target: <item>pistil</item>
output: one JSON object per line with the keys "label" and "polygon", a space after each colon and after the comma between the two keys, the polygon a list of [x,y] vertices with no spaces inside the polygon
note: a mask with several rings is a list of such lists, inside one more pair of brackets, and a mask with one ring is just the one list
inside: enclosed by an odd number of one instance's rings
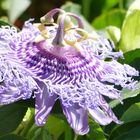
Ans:
{"label": "pistil", "polygon": [[[57,9],[57,8],[49,12],[44,16],[40,19],[42,24],[44,25],[47,24],[54,24],[54,20],[53,18],[55,14],[60,13],[59,17],[58,18],[58,27],[56,35],[53,40],[52,43],[53,45],[61,47],[65,46],[69,41],[65,42],[64,38],[65,32],[65,31],[70,29],[73,28],[74,25],[73,22],[72,22],[70,17],[72,17],[76,20],[78,24],[78,28],[83,28],[83,24],[80,18],[77,16],[71,13],[67,13],[64,11],[60,9]],[[45,37],[43,36],[44,34],[44,32],[43,34],[42,36]],[[44,30],[43,28],[43,33],[44,31]],[[46,35],[45,36],[46,38]]]}

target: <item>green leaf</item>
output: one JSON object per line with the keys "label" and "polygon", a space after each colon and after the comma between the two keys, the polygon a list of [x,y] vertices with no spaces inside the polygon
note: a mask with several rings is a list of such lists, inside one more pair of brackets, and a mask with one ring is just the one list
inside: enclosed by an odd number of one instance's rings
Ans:
{"label": "green leaf", "polygon": [[109,26],[105,28],[105,30],[107,33],[107,34],[112,41],[113,39],[113,41],[116,45],[118,43],[120,39],[121,33],[120,29],[115,26]]}
{"label": "green leaf", "polygon": [[56,116],[52,115],[51,114],[48,118],[47,123],[46,124],[49,131],[53,136],[55,136],[56,139],[63,133],[65,132],[67,127],[68,127],[68,125],[65,120],[62,119]]}
{"label": "green leaf", "polygon": [[[125,8],[125,9],[129,9],[132,4],[135,0],[124,0],[123,4]],[[138,0],[138,1],[139,1],[140,0]],[[128,10],[127,11],[128,13]]]}
{"label": "green leaf", "polygon": [[135,121],[140,120],[140,102],[138,103],[133,104],[135,105],[130,106],[128,110],[126,110],[126,111],[123,115],[121,119],[122,120],[126,123],[127,122]]}
{"label": "green leaf", "polygon": [[127,14],[128,12],[128,14],[134,10],[140,10],[140,5],[139,7],[140,3],[140,0],[133,0],[133,2],[131,2],[131,6],[130,4]]}
{"label": "green leaf", "polygon": [[[129,2],[128,1],[129,8],[126,15],[123,25],[122,32],[121,41],[119,47],[121,49],[125,52],[126,52],[137,49],[138,48],[140,48],[139,45],[140,43],[139,42],[140,34],[139,36],[140,30],[139,28],[140,24],[140,18],[139,20],[140,14],[140,1],[138,0],[134,0],[132,3],[132,0],[129,1],[131,2]],[[131,3],[131,5],[129,4],[130,3]]]}
{"label": "green leaf", "polygon": [[9,105],[1,106],[0,109],[0,136],[2,135],[6,135],[6,134],[11,132],[15,130],[18,126],[22,120],[27,110],[27,107],[23,107],[19,105],[15,104],[11,104]]}
{"label": "green leaf", "polygon": [[114,140],[140,140],[140,126],[138,126],[134,128],[129,131],[128,131],[122,135],[118,137],[114,138]]}
{"label": "green leaf", "polygon": [[61,117],[58,117],[53,115],[49,115],[49,117],[48,117],[46,125],[45,125],[42,127],[41,127],[34,125],[32,127],[27,134],[27,138],[31,140],[38,140],[36,139],[43,140],[53,140],[54,138],[57,139],[63,135],[64,133],[64,135],[63,139],[66,140],[72,140],[72,132],[69,126],[66,122],[65,120],[61,119]]}
{"label": "green leaf", "polygon": [[123,26],[122,30],[121,39],[120,43],[119,48],[125,52],[126,52],[137,49],[138,48],[140,48],[140,27],[139,29],[140,25],[140,10],[133,10],[133,12],[132,12],[127,16],[126,16]]}
{"label": "green leaf", "polygon": [[116,26],[120,28],[121,28],[125,15],[125,11],[123,10],[118,9],[114,9],[108,12],[106,12],[102,14],[93,20],[92,25],[94,27],[97,29],[101,29],[106,28],[104,27],[111,25]]}
{"label": "green leaf", "polygon": [[5,5],[7,5],[8,16],[10,21],[10,22],[14,23],[15,20],[28,8],[31,3],[31,1],[29,0],[5,0]]}
{"label": "green leaf", "polygon": [[120,60],[123,62],[128,64],[132,63],[135,59],[140,58],[140,49],[137,49],[124,53],[124,58],[126,59]]}
{"label": "green leaf", "polygon": [[[137,126],[140,130],[140,116],[139,118],[140,114],[140,102],[138,103],[136,103],[129,107],[126,111],[121,118],[121,120],[125,121],[123,122],[125,123],[119,126],[114,128],[110,136],[109,140],[118,140],[121,137],[127,136],[126,133],[131,133],[129,132],[134,130],[132,129],[135,129]],[[119,138],[115,138],[118,137],[119,137]]]}
{"label": "green leaf", "polygon": [[39,140],[37,139],[42,140],[53,140],[52,137],[49,132],[47,128],[46,127],[46,126],[41,127],[37,126],[36,127],[35,123],[29,131],[27,135],[27,138],[30,140]]}
{"label": "green leaf", "polygon": [[0,140],[28,140],[23,137],[12,134],[10,134],[2,137],[0,137]]}
{"label": "green leaf", "polygon": [[65,11],[77,14],[81,19],[83,22],[85,30],[89,31],[90,32],[94,31],[93,27],[90,25],[82,15],[81,12],[81,6],[80,5],[69,2],[66,3],[66,4],[61,7],[61,9],[65,10]]}
{"label": "green leaf", "polygon": [[[135,97],[139,94],[140,94],[140,83],[139,81],[136,85],[136,89],[134,90],[123,89],[122,92],[122,99],[125,99]],[[121,103],[119,102],[121,101],[115,100],[114,100],[109,103],[112,108]]]}
{"label": "green leaf", "polygon": [[99,124],[95,123],[96,122],[93,122],[89,123],[90,128],[90,132],[87,134],[89,138],[89,140],[95,140],[93,139],[98,140],[106,140],[104,133],[104,132]]}
{"label": "green leaf", "polygon": [[[115,128],[110,135],[109,139],[107,140],[116,140],[117,137],[118,137],[118,139],[117,140],[120,138],[119,137],[120,137],[127,133],[128,133],[132,132],[134,128],[136,128],[137,127],[140,131],[140,121],[134,121],[132,122],[126,123],[120,126]],[[124,140],[123,138],[122,140]],[[133,140],[132,138],[131,140]]]}
{"label": "green leaf", "polygon": [[7,26],[5,25],[12,26],[10,24],[0,19],[0,26]]}
{"label": "green leaf", "polygon": [[105,11],[112,8],[118,4],[119,2],[119,0],[105,0],[105,2],[104,6],[103,11]]}
{"label": "green leaf", "polygon": [[[140,74],[140,58],[137,58],[133,60],[131,64],[131,66],[136,68],[139,72]],[[135,79],[140,80],[140,76]]]}
{"label": "green leaf", "polygon": [[24,107],[30,107],[35,108],[35,99],[33,98],[29,98],[31,99],[24,100],[20,100],[15,103],[19,105],[20,105]]}
{"label": "green leaf", "polygon": [[61,6],[61,9],[66,10],[64,11],[74,13],[78,15],[81,14],[81,6],[78,4],[76,4],[71,2],[67,2],[67,3]]}
{"label": "green leaf", "polygon": [[90,14],[90,8],[92,4],[92,0],[85,0],[87,1],[83,0],[82,1],[83,14],[87,20],[88,18],[89,20]]}
{"label": "green leaf", "polygon": [[[124,59],[120,59],[119,62],[121,63],[125,63],[130,65],[136,69],[136,70],[140,72],[140,49],[134,49],[136,50],[129,51],[125,53],[124,54]],[[135,77],[136,80],[140,80],[140,75],[139,77]]]}
{"label": "green leaf", "polygon": [[81,2],[82,8],[82,13],[85,18],[89,21],[92,21],[92,19],[98,16],[98,14],[99,16],[101,12],[103,7],[104,7],[105,3],[105,0],[97,0],[99,1],[95,0],[82,0],[82,4]]}
{"label": "green leaf", "polygon": [[65,140],[73,140],[73,132],[71,128],[70,128],[68,124],[65,129]]}
{"label": "green leaf", "polygon": [[[115,107],[114,105],[113,111],[119,119],[120,118],[121,118],[125,111],[132,105],[140,101],[140,94],[138,94],[138,95],[132,98],[128,98],[124,100],[123,99],[123,104],[118,103]],[[111,123],[110,125],[105,126],[105,127],[104,131],[109,134],[110,134],[113,129],[116,125],[115,123]]]}

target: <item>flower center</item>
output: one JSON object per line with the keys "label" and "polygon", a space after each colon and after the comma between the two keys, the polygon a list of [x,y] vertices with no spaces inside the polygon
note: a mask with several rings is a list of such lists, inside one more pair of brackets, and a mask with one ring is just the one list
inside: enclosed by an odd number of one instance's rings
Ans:
{"label": "flower center", "polygon": [[[85,39],[89,38],[89,34],[85,31],[83,29],[83,24],[80,18],[77,16],[71,13],[67,13],[64,11],[60,9],[54,9],[41,18],[41,24],[38,24],[37,26],[41,33],[41,35],[36,38],[35,41],[36,43],[44,41],[47,46],[43,45],[43,48],[56,54],[60,55],[68,53],[70,50],[71,54],[73,52],[81,52],[83,51],[79,44],[79,42]],[[52,37],[47,29],[48,25],[52,25],[54,29],[55,27],[55,32]],[[59,12],[60,14],[57,20],[57,24],[55,23],[54,22],[53,16]],[[75,26],[71,19],[72,16],[77,22],[78,24],[78,27]]]}

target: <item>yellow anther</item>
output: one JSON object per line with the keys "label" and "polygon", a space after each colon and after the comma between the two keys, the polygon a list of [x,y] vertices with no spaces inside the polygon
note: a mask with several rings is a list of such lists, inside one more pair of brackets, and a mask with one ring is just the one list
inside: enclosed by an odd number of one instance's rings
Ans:
{"label": "yellow anther", "polygon": [[68,45],[72,46],[77,42],[77,38],[72,35],[74,34],[73,30],[67,30],[66,32],[65,30],[65,35],[64,40]]}
{"label": "yellow anther", "polygon": [[75,44],[77,42],[75,40],[71,40],[65,39],[65,42],[69,45],[71,46]]}
{"label": "yellow anther", "polygon": [[45,39],[42,35],[38,35],[35,39],[34,41],[37,43],[42,42],[40,41],[45,41]]}
{"label": "yellow anther", "polygon": [[45,27],[44,24],[37,23],[33,25],[36,26],[40,31],[41,35],[40,35],[35,38],[35,42],[39,42],[49,38],[49,36],[48,32]]}
{"label": "yellow anther", "polygon": [[51,18],[41,17],[40,19],[41,23],[46,24],[50,24],[54,23],[54,22],[53,18]]}
{"label": "yellow anther", "polygon": [[82,52],[83,52],[83,50],[79,43],[77,42],[71,47],[74,47],[77,51]]}
{"label": "yellow anther", "polygon": [[79,28],[76,29],[77,33],[81,36],[79,39],[76,40],[79,42],[88,38],[89,35],[87,34],[89,33],[84,30]]}
{"label": "yellow anther", "polygon": [[46,30],[45,30],[41,32],[41,35],[46,39],[50,38],[49,37],[48,31]]}
{"label": "yellow anther", "polygon": [[76,28],[77,33],[82,36],[78,39],[76,40],[79,42],[83,40],[90,39],[92,39],[97,40],[98,38],[98,36],[93,34],[89,34],[89,33],[82,29],[78,28],[77,30]]}
{"label": "yellow anther", "polygon": [[44,24],[38,23],[34,23],[36,24],[32,24],[40,30],[41,33],[44,29],[45,31],[45,27]]}
{"label": "yellow anther", "polygon": [[67,37],[69,38],[65,38],[64,41],[71,46],[73,46],[77,41],[77,39],[73,37]]}

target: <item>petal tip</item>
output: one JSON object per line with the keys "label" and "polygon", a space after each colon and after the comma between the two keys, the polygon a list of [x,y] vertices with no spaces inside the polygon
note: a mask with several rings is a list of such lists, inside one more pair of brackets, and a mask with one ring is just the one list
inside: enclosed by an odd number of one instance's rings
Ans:
{"label": "petal tip", "polygon": [[76,130],[73,131],[77,134],[80,135],[84,135],[88,133],[90,129],[89,130],[89,126],[84,129]]}

